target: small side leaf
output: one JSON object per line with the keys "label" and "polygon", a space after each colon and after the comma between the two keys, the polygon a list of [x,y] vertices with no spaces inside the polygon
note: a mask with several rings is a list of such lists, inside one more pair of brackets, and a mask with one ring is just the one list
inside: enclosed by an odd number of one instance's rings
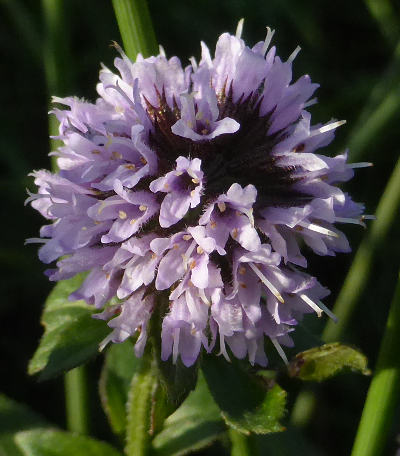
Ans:
{"label": "small side leaf", "polygon": [[218,407],[215,403],[208,389],[207,385],[203,376],[199,374],[197,385],[195,390],[191,392],[187,398],[183,403],[165,422],[164,428],[153,440],[154,456],[182,456],[201,449],[209,445],[224,433],[226,429],[220,415]]}
{"label": "small side leaf", "polygon": [[106,336],[111,331],[104,322],[92,318],[95,309],[82,301],[69,302],[67,297],[79,287],[83,279],[83,275],[78,275],[71,279],[59,282],[54,288],[46,300],[42,317],[42,323],[45,327],[45,331],[41,339],[39,346],[30,362],[28,370],[29,374],[40,374],[39,379],[44,380],[62,373],[83,363],[98,353],[98,345]]}
{"label": "small side leaf", "polygon": [[367,366],[367,358],[358,350],[349,346],[338,343],[331,343],[302,352],[297,354],[295,358],[291,361],[288,368],[290,376],[299,378],[308,381],[322,381],[337,374],[348,371],[357,371],[369,376],[370,372]]}
{"label": "small side leaf", "polygon": [[108,444],[85,436],[60,431],[44,430],[23,431],[17,434],[15,439],[18,446],[22,451],[24,456],[114,456],[122,456],[121,453]]}
{"label": "small side leaf", "polygon": [[27,406],[18,403],[4,395],[0,395],[0,455],[13,456],[22,456],[21,452],[16,445],[14,441],[14,436],[16,432],[46,426],[47,424],[44,418],[30,410]]}
{"label": "small side leaf", "polygon": [[120,344],[112,344],[108,349],[101,375],[99,385],[100,396],[103,407],[113,430],[116,434],[121,435],[125,432],[126,426],[126,407],[131,381],[134,374],[138,369],[141,361],[135,356],[132,343],[128,340]]}
{"label": "small side leaf", "polygon": [[280,422],[285,413],[286,393],[279,385],[246,372],[236,361],[229,363],[222,357],[210,356],[204,356],[202,368],[211,393],[219,407],[223,418],[229,426],[245,434],[265,434],[284,430]]}

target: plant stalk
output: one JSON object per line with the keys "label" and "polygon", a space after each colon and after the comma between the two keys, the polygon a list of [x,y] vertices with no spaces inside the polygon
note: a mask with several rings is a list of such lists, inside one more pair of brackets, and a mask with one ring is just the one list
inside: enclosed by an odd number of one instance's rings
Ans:
{"label": "plant stalk", "polygon": [[123,43],[125,52],[131,60],[135,60],[138,53],[141,53],[145,58],[158,53],[158,47],[149,11],[146,0],[113,0],[113,5]]}
{"label": "plant stalk", "polygon": [[351,455],[354,456],[379,456],[383,454],[395,411],[400,399],[400,273],[399,278],[393,301],[392,301],[384,335],[379,354],[374,376],[368,391],[367,397]]}

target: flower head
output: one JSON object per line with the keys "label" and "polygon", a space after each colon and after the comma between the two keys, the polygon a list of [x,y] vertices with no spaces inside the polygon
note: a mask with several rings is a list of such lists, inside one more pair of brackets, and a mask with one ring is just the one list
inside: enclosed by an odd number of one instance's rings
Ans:
{"label": "flower head", "polygon": [[53,110],[60,123],[58,138],[64,143],[56,152],[60,172],[56,175],[42,170],[33,173],[39,192],[27,199],[50,222],[41,229],[39,257],[45,264],[57,260],[56,267],[45,272],[54,281],[70,278],[78,272],[90,271],[81,287],[71,295],[71,299],[82,299],[104,311],[95,316],[108,320],[112,331],[106,341],[120,342],[138,333],[135,351],[140,357],[146,344],[148,324],[163,295],[170,303],[162,318],[162,360],[182,358],[187,367],[195,362],[202,347],[209,352],[216,348],[228,359],[230,354],[264,366],[267,362],[264,346],[265,339],[269,338],[284,358],[280,344],[291,345],[290,333],[305,313],[329,311],[320,301],[329,292],[301,269],[308,265],[301,248],[303,242],[321,256],[350,251],[346,236],[336,227],[337,223],[362,223],[363,206],[354,202],[336,185],[352,178],[354,166],[347,164],[345,153],[332,158],[316,152],[332,141],[335,129],[343,122],[331,121],[324,125],[311,125],[311,117],[307,109],[314,101],[310,99],[318,86],[306,75],[292,83],[292,64],[298,49],[284,62],[275,55],[275,47],[269,47],[273,33],[268,29],[266,40],[249,49],[241,38],[239,25],[237,35],[222,34],[218,40],[214,59],[203,42],[201,60],[183,68],[178,58],[167,59],[165,55],[130,61],[121,50],[115,64],[119,75],[103,67],[97,89],[100,97],[94,104],[71,97],[53,101],[68,108]]}

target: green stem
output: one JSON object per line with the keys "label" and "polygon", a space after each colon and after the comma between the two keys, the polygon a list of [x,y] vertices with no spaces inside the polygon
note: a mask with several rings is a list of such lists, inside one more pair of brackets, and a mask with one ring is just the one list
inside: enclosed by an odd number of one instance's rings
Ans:
{"label": "green stem", "polygon": [[398,209],[400,205],[400,159],[399,159],[382,196],[376,212],[376,219],[367,233],[360,246],[353,261],[340,293],[336,301],[333,311],[340,321],[336,324],[330,320],[327,324],[323,332],[322,339],[326,342],[339,341],[345,331],[361,295],[367,285],[374,258],[379,248],[383,242],[398,213]]}
{"label": "green stem", "polygon": [[158,53],[158,47],[150,16],[149,10],[147,5],[146,0],[113,0],[113,5],[126,54],[130,59],[135,60],[138,53],[140,53],[145,57]]}
{"label": "green stem", "polygon": [[155,367],[153,357],[150,349],[147,349],[140,362],[140,367],[134,375],[132,379],[127,406],[127,417],[126,440],[127,444],[125,450],[127,456],[144,456],[149,454],[151,449],[150,443],[151,439],[151,430],[153,426],[152,420],[153,416],[153,401],[155,389],[157,382],[157,371]]}
{"label": "green stem", "polygon": [[72,432],[76,432],[82,434],[89,434],[88,405],[88,395],[86,369],[82,365],[66,373],[64,377],[65,393],[66,421],[67,429]]}
{"label": "green stem", "polygon": [[[42,10],[46,36],[44,41],[43,56],[48,94],[62,96],[72,87],[72,68],[67,35],[67,28],[65,24],[65,5],[64,0],[42,0]],[[88,397],[86,367],[80,366],[65,374],[64,380],[65,394],[66,421],[68,430],[87,435],[89,428],[89,420]],[[49,116],[49,136],[58,135],[58,120],[53,116]],[[50,149],[54,150],[60,145],[58,141],[50,139]],[[56,160],[52,159],[53,172],[57,170]]]}
{"label": "green stem", "polygon": [[384,335],[379,354],[374,376],[370,386],[362,415],[351,456],[378,456],[382,454],[385,447],[388,434],[390,432],[393,417],[400,398],[400,274],[395,294],[391,306]]}
{"label": "green stem", "polygon": [[253,446],[252,446],[250,441],[250,437],[243,434],[233,429],[229,429],[229,435],[231,442],[231,456],[254,456]]}

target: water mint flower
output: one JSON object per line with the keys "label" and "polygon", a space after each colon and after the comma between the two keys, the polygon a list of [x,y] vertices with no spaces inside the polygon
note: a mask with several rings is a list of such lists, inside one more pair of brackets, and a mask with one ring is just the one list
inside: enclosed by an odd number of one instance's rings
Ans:
{"label": "water mint flower", "polygon": [[249,359],[251,364],[267,365],[265,342],[268,338],[285,360],[282,345],[292,346],[290,334],[306,312],[324,312],[335,318],[321,301],[330,292],[304,271],[307,265],[303,244],[320,256],[350,251],[347,239],[338,227],[345,223],[363,224],[363,205],[354,202],[338,185],[352,178],[355,169],[369,164],[348,164],[346,152],[332,158],[316,153],[333,140],[334,130],[344,122],[333,120],[323,125],[312,125],[308,109],[316,100],[310,99],[318,86],[306,75],[292,83],[292,67],[298,48],[285,60],[281,60],[270,45],[273,34],[269,29],[265,40],[250,48],[242,41],[240,23],[236,37],[225,33],[218,39],[214,58],[203,42],[200,62],[193,59],[184,69],[177,57],[167,58],[164,53],[145,59],[140,54],[134,63],[121,51],[115,63],[118,73],[103,67],[97,89],[100,97],[94,104],[72,97],[52,100],[65,108],[52,110],[60,122],[58,138],[64,143],[53,154],[58,156],[59,174],[40,171],[32,173],[39,190],[27,199],[50,223],[40,230],[40,238],[27,241],[43,243],[38,255],[43,262],[57,264],[46,272],[51,281],[63,280],[83,271],[90,271],[82,285],[69,298],[83,300],[103,311],[95,317],[107,320],[112,330],[102,346],[111,341],[118,343],[138,333],[135,354],[140,357],[146,344],[148,325],[156,307],[167,300],[170,306],[163,312],[161,357],[176,362],[179,357],[186,366],[194,364],[201,350]]}

